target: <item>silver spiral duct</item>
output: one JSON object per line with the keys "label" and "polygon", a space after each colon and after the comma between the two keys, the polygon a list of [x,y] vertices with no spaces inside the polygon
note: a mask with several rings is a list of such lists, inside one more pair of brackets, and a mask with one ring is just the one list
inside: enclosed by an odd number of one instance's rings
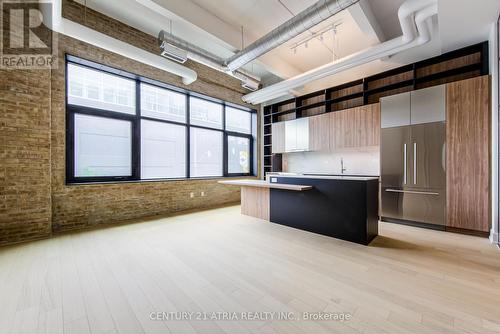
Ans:
{"label": "silver spiral duct", "polygon": [[166,42],[187,51],[189,59],[203,64],[217,70],[228,74],[246,83],[252,83],[256,87],[259,85],[260,79],[242,69],[238,69],[230,72],[224,65],[225,59],[211,53],[197,46],[163,30],[161,30],[158,36],[158,42],[160,46],[162,42]]}
{"label": "silver spiral duct", "polygon": [[225,64],[230,71],[233,71],[295,37],[321,22],[343,10],[358,2],[360,0],[320,0],[283,24],[237,53],[226,60]]}

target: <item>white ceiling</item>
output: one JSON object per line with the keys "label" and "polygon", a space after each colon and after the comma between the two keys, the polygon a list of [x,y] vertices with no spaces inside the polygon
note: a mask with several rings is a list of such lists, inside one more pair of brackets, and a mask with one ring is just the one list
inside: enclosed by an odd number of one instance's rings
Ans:
{"label": "white ceiling", "polygon": [[[100,0],[87,0],[87,6],[154,36],[162,29],[169,30],[171,20],[173,34],[222,57],[228,57],[241,48],[241,27],[243,26],[244,46],[249,44],[267,33],[317,1],[313,0],[124,0],[117,1]],[[397,15],[398,8],[405,0],[362,0],[357,4],[338,14],[299,36],[262,56],[244,68],[263,78],[265,85],[275,82],[281,78],[288,78],[325,64],[333,60],[332,49],[336,50],[337,57],[344,57],[389,39],[400,36],[401,32]],[[439,14],[439,24],[431,43],[388,59],[371,63],[312,83],[297,92],[300,93],[320,89],[339,84],[405,64],[427,58],[436,54],[486,40],[491,25],[496,19],[500,10],[500,0],[438,0]],[[300,46],[295,54],[290,47],[296,42],[302,40],[312,33],[334,23],[340,23],[337,33],[337,44],[334,43],[332,32],[325,34],[323,41],[316,39],[310,41],[307,48]],[[83,4],[85,0],[76,0]]]}
{"label": "white ceiling", "polygon": [[477,1],[455,0],[439,0],[438,6],[439,12],[439,21],[442,28],[440,32],[440,38],[442,42],[442,51],[446,52],[477,43],[481,42],[487,39],[493,22],[496,22],[500,14],[500,0],[481,0]]}

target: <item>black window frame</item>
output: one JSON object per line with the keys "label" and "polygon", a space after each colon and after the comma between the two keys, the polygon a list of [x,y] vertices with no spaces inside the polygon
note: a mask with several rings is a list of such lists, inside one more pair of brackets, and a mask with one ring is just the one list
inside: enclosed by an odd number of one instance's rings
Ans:
{"label": "black window frame", "polygon": [[[66,184],[100,183],[141,182],[209,179],[229,177],[255,176],[254,160],[256,156],[254,150],[257,132],[256,125],[251,120],[251,130],[249,134],[226,130],[226,106],[234,108],[250,113],[250,120],[257,111],[249,108],[181,88],[142,76],[127,72],[78,57],[66,53],[65,58],[65,98],[66,120]],[[87,115],[127,121],[131,121],[131,160],[132,168],[130,176],[99,176],[79,177],[75,175],[75,114]],[[135,114],[131,114],[70,104],[68,102],[68,64],[72,64],[135,81]],[[185,126],[186,130],[186,173],[184,177],[141,179],[141,120],[145,120],[176,125]],[[190,172],[191,165],[190,156],[191,152],[190,133],[190,128],[197,128],[222,132],[222,149],[223,157],[222,164],[223,168],[221,176],[191,177]],[[140,91],[141,83],[184,94],[186,99],[186,123],[145,116],[141,116],[141,96]],[[222,129],[190,124],[190,97],[202,99],[222,105]],[[228,173],[228,136],[235,136],[249,139],[250,164],[249,173]]]}

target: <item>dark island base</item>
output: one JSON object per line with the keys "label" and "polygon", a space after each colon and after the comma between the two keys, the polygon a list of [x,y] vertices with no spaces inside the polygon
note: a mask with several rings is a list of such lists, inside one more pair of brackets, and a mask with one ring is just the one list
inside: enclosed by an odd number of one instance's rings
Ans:
{"label": "dark island base", "polygon": [[278,183],[312,185],[314,189],[303,192],[294,192],[277,189],[271,189],[270,196],[270,221],[279,224],[365,245],[369,244],[378,234],[378,179],[363,181],[355,180],[322,179],[304,178],[278,177]]}

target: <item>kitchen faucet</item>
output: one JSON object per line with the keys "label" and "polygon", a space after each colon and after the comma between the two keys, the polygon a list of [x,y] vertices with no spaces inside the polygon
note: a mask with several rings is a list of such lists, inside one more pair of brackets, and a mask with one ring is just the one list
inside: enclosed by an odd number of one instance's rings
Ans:
{"label": "kitchen faucet", "polygon": [[341,165],[341,174],[345,174],[344,173],[347,169],[345,167],[343,158],[342,157],[340,161]]}

